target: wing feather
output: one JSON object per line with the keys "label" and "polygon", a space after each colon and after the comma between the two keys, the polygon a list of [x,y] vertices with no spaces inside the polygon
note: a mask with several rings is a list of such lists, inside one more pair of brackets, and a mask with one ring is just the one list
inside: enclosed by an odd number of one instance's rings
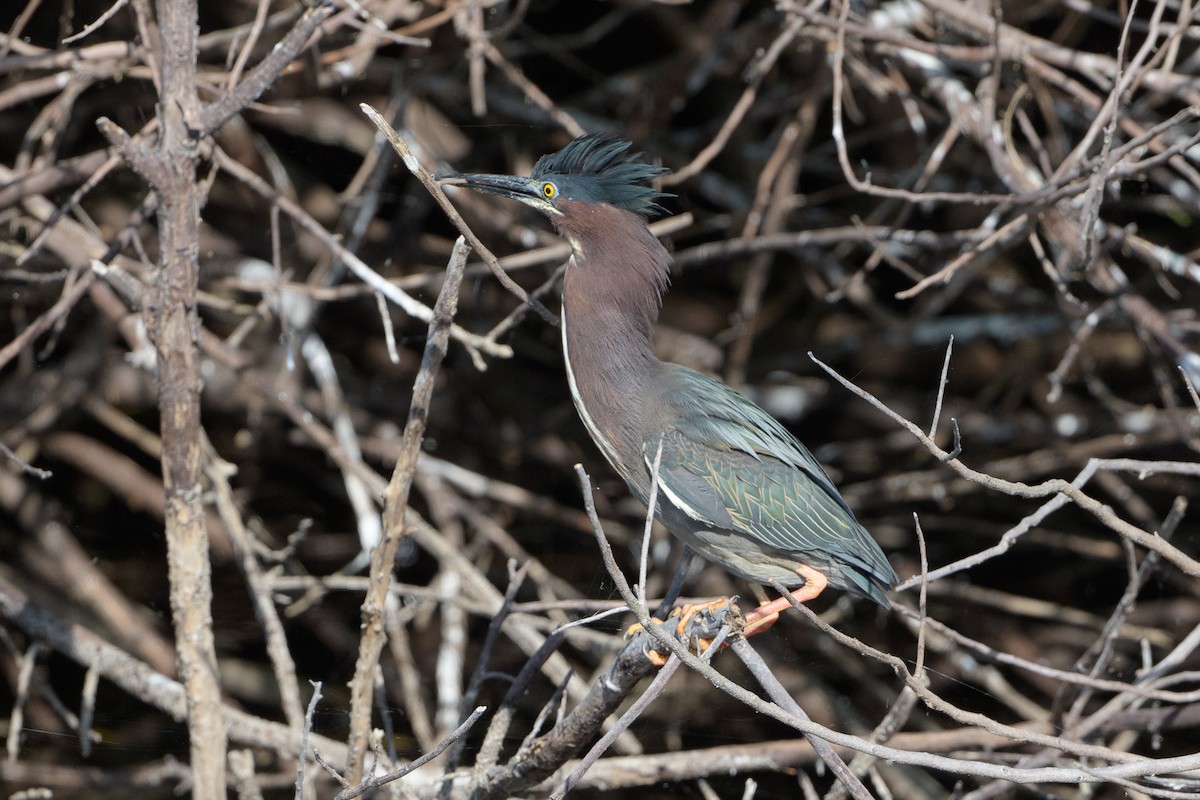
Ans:
{"label": "wing feather", "polygon": [[[897,578],[874,540],[859,523],[813,455],[776,420],[724,384],[679,366],[675,377],[685,383],[684,391],[669,392],[670,397],[687,399],[687,406],[673,408],[679,423],[664,435],[659,479],[664,490],[693,517],[719,529],[740,533],[774,550],[802,555],[816,566],[847,567],[866,575],[848,576],[855,585],[875,583],[891,587]],[[652,464],[658,441],[646,443],[647,465]]]}

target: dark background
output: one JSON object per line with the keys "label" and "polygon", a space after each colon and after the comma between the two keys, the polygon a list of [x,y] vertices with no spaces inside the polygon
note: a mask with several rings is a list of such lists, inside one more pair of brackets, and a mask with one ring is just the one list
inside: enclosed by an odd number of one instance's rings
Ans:
{"label": "dark background", "polygon": [[[838,11],[728,0],[683,5],[531,0],[476,11],[431,1],[375,10],[393,32],[428,39],[425,47],[372,39],[344,12],[259,102],[217,133],[215,144],[293,199],[385,277],[432,306],[455,232],[421,185],[378,142],[358,103],[390,110],[428,169],[526,173],[534,159],[573,137],[499,67],[482,59],[483,114],[472,113],[469,42],[476,33],[582,128],[626,135],[652,159],[678,171],[716,142],[700,174],[666,186],[668,216],[689,215],[664,238],[679,260],[660,324],[660,355],[725,377],[777,415],[817,454],[904,580],[921,571],[914,516],[919,517],[931,570],[990,548],[1044,503],[963,479],[884,414],[827,377],[808,352],[928,431],[949,338],[955,339],[936,442],[949,451],[956,419],[965,466],[1006,481],[1073,480],[1092,457],[1195,462],[1198,420],[1185,378],[1200,379],[1197,339],[1197,50],[1194,35],[1174,35],[1177,11],[1139,4],[1120,58],[1140,78],[1121,95],[1112,129],[1100,111],[1113,86],[1125,4],[1007,3],[992,8],[914,4],[914,22],[871,25],[888,6],[851,3],[842,65],[842,130],[856,189],[838,161],[833,98]],[[204,160],[199,175],[213,179],[203,214],[200,313],[206,330],[229,341],[244,365],[206,364],[203,427],[218,455],[238,468],[232,483],[266,569],[323,583],[359,553],[354,515],[337,464],[271,398],[272,391],[325,426],[332,414],[297,349],[307,334],[328,348],[367,466],[390,475],[427,327],[391,306],[400,361],[390,361],[375,299],[286,214],[279,219],[279,266],[315,298],[309,327],[282,326],[262,285],[244,279],[243,258],[272,260],[271,203]],[[105,306],[90,292],[0,368],[0,441],[44,479],[5,461],[0,506],[0,572],[36,601],[148,660],[113,624],[89,580],[104,576],[151,636],[171,641],[158,460],[128,427],[152,436],[158,425],[154,376],[134,362],[122,325],[136,321],[136,305]],[[573,464],[587,466],[610,538],[633,575],[642,513],[588,439],[569,402],[556,329],[528,312],[501,339],[514,353],[478,369],[460,344],[452,344],[433,397],[423,464],[411,503],[503,592],[509,556],[542,564],[518,599],[615,600],[586,523]],[[1174,563],[1151,562],[1093,514],[1068,503],[996,555],[928,586],[928,615],[998,651],[1049,666],[1129,682],[1200,623],[1198,584]],[[157,96],[142,52],[99,59],[86,49],[107,41],[141,44],[130,8],[72,46],[60,40],[101,15],[106,4],[42,2],[0,56],[0,221],[0,344],[12,342],[80,276],[48,248],[29,253],[41,231],[32,197],[61,208],[89,175],[59,175],[62,165],[107,147],[94,122],[104,115],[132,134],[154,118]],[[41,691],[30,695],[16,760],[0,769],[9,786],[59,785],[64,796],[84,791],[167,797],[176,782],[166,765],[187,755],[184,729],[102,681],[95,722],[102,739],[89,759]],[[902,688],[895,676],[790,616],[754,643],[814,720],[864,736]],[[932,633],[925,644],[931,689],[959,707],[1011,725],[1036,721],[1071,739],[1071,711],[1086,718],[1110,698],[969,653]],[[310,594],[293,586],[275,591],[304,692],[310,678],[326,685],[315,729],[344,738],[362,590]],[[795,738],[690,674],[681,674],[633,729],[648,754]],[[214,544],[214,628],[229,700],[268,718],[280,718],[260,630],[232,554]],[[1101,469],[1083,489],[1119,517],[1196,557],[1195,475]],[[1111,722],[1078,739],[1157,757],[1195,752],[1194,726],[1131,701]],[[493,198],[450,193],[476,234],[501,257],[558,241],[535,213]],[[100,177],[66,213],[99,240],[111,242],[146,195],[145,183],[121,166]],[[813,605],[840,629],[910,662],[916,654],[915,630],[897,615],[831,593]],[[435,594],[408,593],[403,621],[425,705],[434,708],[445,618]],[[202,3],[202,97],[215,97],[232,59],[229,31],[254,19],[253,2]],[[462,289],[457,324],[483,335],[521,305],[473,260]],[[1037,747],[976,748],[962,723],[919,704],[902,731],[948,733],[939,750],[1010,763]],[[879,776],[899,796],[949,796],[957,776],[890,764]],[[399,756],[422,753],[394,661],[383,661]],[[83,668],[44,651],[35,672],[70,707],[77,706]],[[400,584],[437,588],[447,568],[409,541],[396,567]],[[136,223],[129,280],[153,281],[158,246],[153,220]],[[11,706],[28,637],[6,626],[0,706]],[[574,638],[565,650],[583,677],[606,663],[618,638]],[[750,588],[712,566],[693,575],[685,594],[751,596]],[[274,2],[249,67],[295,22],[300,6]],[[656,531],[651,593],[669,582],[679,550]],[[466,670],[472,670],[489,619],[468,595]],[[510,272],[528,291],[541,287],[563,261],[559,255]],[[796,774],[756,774],[759,797],[796,797]],[[691,779],[628,790],[629,796],[703,796]],[[515,673],[525,657],[502,638],[490,670]],[[514,747],[553,688],[544,679],[530,696]],[[996,14],[1026,48],[997,51],[990,29]],[[288,767],[260,754],[260,770],[290,793]],[[711,778],[719,797],[741,796],[742,776]],[[953,274],[910,297],[897,295],[954,262]],[[756,255],[718,247],[777,233]],[[14,190],[19,178],[54,175],[39,191]],[[582,606],[538,614],[556,623],[584,614]],[[74,49],[77,57],[54,64],[21,60]],[[479,702],[494,704],[507,684],[487,681]],[[593,627],[617,635],[630,620],[615,616]],[[717,668],[747,682],[738,663],[722,654]],[[1151,30],[1160,46],[1129,66]],[[976,113],[1002,141],[981,141]],[[1120,148],[1157,125],[1138,152]],[[542,301],[557,309],[557,287],[543,286]],[[443,461],[476,477],[449,477]],[[1173,502],[1185,512],[1164,530]],[[830,779],[801,764],[819,788]],[[1190,650],[1175,672],[1197,668]],[[914,607],[912,586],[896,601]],[[69,88],[44,88],[58,74]]]}

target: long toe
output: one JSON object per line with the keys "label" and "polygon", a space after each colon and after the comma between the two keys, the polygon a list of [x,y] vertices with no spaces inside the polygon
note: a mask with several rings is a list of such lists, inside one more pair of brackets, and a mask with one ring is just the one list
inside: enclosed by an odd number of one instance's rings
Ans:
{"label": "long toe", "polygon": [[730,598],[721,598],[704,603],[688,604],[678,608],[670,615],[678,618],[676,629],[677,634],[683,635],[692,619],[697,614],[702,612],[714,615],[723,610],[733,608],[734,604]]}
{"label": "long toe", "polygon": [[[624,635],[625,640],[631,638],[638,633],[642,632],[644,628],[642,624],[639,622],[631,625],[626,631]],[[652,616],[651,621],[657,624],[665,621]]]}

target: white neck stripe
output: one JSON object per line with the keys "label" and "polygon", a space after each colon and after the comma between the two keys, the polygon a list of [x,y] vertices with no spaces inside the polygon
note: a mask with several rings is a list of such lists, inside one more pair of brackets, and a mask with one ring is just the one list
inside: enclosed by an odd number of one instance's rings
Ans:
{"label": "white neck stripe", "polygon": [[577,385],[568,343],[568,327],[566,307],[564,302],[560,320],[564,359],[570,392],[575,406],[580,417],[592,438],[612,466],[620,472],[620,467],[615,448],[611,442],[600,430],[594,421],[585,405]]}

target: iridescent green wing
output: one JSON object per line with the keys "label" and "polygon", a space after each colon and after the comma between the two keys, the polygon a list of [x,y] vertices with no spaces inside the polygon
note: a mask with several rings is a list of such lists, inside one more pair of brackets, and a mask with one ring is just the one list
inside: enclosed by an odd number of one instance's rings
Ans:
{"label": "iridescent green wing", "polygon": [[723,383],[693,370],[673,365],[670,375],[676,387],[663,395],[673,406],[678,423],[677,427],[696,443],[719,452],[740,452],[759,462],[768,457],[799,471],[801,475],[853,520],[853,515],[820,465],[807,448],[774,418],[752,402]]}
{"label": "iridescent green wing", "polygon": [[[771,416],[721,382],[679,367],[673,377],[683,385],[668,396],[687,399],[673,408],[678,424],[664,436],[660,480],[663,487],[690,516],[719,528],[738,532],[774,549],[806,555],[816,567],[846,565],[855,574],[844,577],[871,596],[879,594],[858,572],[867,573],[875,583],[891,585],[897,578],[873,539],[860,525],[812,454]],[[657,443],[647,441],[644,453],[651,464]]]}
{"label": "iridescent green wing", "polygon": [[[840,553],[853,545],[861,528],[837,496],[830,493],[807,473],[768,455],[753,457],[710,440],[702,441],[677,429],[664,436],[662,458],[659,475],[664,492],[691,517],[717,527],[740,532],[772,548],[786,552],[820,553]],[[653,459],[656,442],[646,444],[645,454],[649,465]]]}

